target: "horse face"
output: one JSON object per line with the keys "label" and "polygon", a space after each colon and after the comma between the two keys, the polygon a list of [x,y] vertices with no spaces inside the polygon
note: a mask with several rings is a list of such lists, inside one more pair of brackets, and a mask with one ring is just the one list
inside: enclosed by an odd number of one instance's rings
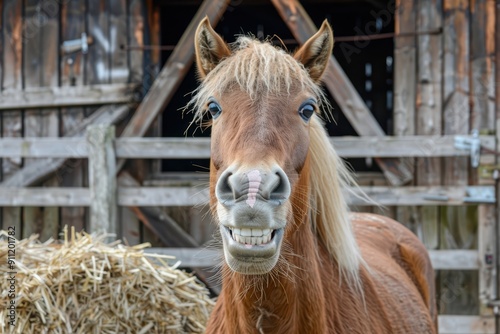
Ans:
{"label": "horse face", "polygon": [[204,80],[198,102],[213,117],[212,132],[210,183],[211,203],[214,214],[219,222],[226,262],[233,271],[245,274],[263,274],[272,270],[278,261],[283,240],[294,224],[290,221],[297,207],[308,205],[299,199],[301,179],[305,177],[307,169],[309,138],[309,121],[318,109],[319,99],[316,83],[326,67],[333,45],[331,29],[325,21],[320,29],[293,57],[266,44],[248,40],[248,44],[232,53],[221,37],[214,32],[206,18],[199,25],[195,39],[196,57],[199,73]]}

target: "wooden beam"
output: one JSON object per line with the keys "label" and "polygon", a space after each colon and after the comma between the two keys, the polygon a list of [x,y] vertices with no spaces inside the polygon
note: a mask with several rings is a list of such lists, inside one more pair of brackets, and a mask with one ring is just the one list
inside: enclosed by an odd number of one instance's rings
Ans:
{"label": "wooden beam", "polygon": [[439,333],[448,334],[495,334],[495,317],[489,317],[461,315],[438,315]]}
{"label": "wooden beam", "polygon": [[[330,141],[339,155],[345,158],[364,157],[470,157],[470,151],[454,148],[455,135],[445,136],[358,137],[332,137]],[[210,158],[210,138],[134,138],[117,138],[114,142],[117,158],[134,159],[178,159],[191,158],[206,159]],[[64,138],[6,138],[0,139],[0,157],[8,157],[15,158],[19,157],[40,158],[48,157],[57,158],[86,158],[88,154],[87,146],[84,139],[78,137]],[[495,146],[495,136],[481,136],[481,146],[494,152]],[[488,153],[481,156],[487,157]]]}
{"label": "wooden beam", "polygon": [[104,84],[100,85],[78,86],[52,87],[41,87],[27,88],[24,90],[7,90],[0,93],[0,110],[43,108],[72,107],[111,104],[132,102],[134,97],[134,91],[137,84]]}
{"label": "wooden beam", "polygon": [[[170,255],[175,257],[174,263],[181,260],[181,267],[210,267],[219,265],[223,259],[222,249],[194,248],[169,248],[154,248],[144,249],[148,253],[153,253],[165,255]],[[430,250],[429,253],[433,268],[439,270],[477,270],[479,266],[478,252],[474,250]]]}
{"label": "wooden beam", "polygon": [[480,267],[480,263],[479,252],[476,250],[430,250],[429,253],[432,263],[433,268],[436,270],[478,270]]}
{"label": "wooden beam", "polygon": [[[367,186],[359,188],[379,204],[386,206],[397,206],[401,205],[412,206],[446,205],[451,206],[476,205],[481,203],[492,204],[495,200],[494,196],[482,199],[469,196],[467,187],[454,186],[444,187],[439,186],[429,187],[403,187]],[[118,187],[118,204],[124,206],[191,206],[208,204],[209,198],[208,189],[183,186],[178,187]],[[25,205],[40,206],[90,206],[91,200],[88,188],[28,187],[24,188],[10,187],[0,187],[0,206],[21,206]],[[350,205],[360,206],[373,204],[351,194],[351,191],[357,194],[357,189],[349,189],[345,194]],[[484,190],[491,194],[493,190],[493,186],[475,186],[476,189]]]}
{"label": "wooden beam", "polygon": [[90,203],[90,225],[89,230],[91,233],[98,232],[117,233],[117,207],[116,192],[117,188],[116,181],[116,159],[114,151],[113,142],[115,135],[115,127],[104,125],[93,125],[88,127],[86,136],[89,152],[89,181]]}
{"label": "wooden beam", "polygon": [[[204,0],[197,12],[184,32],[184,33],[150,89],[137,109],[121,135],[123,137],[142,137],[150,127],[154,120],[163,110],[173,96],[192,63],[194,56],[194,34],[199,23],[205,16],[208,17],[213,26],[215,26],[224,12],[228,4],[229,0]],[[117,171],[119,171],[126,160],[119,160],[117,164]]]}
{"label": "wooden beam", "polygon": [[[353,127],[360,136],[385,136],[384,132],[360,96],[335,58],[331,55],[328,67],[323,76],[323,81],[330,92]],[[271,0],[281,16],[299,43],[304,44],[313,34],[317,32],[317,28],[300,3],[295,0]],[[375,160],[382,170],[392,185],[402,185],[408,183],[412,178],[411,172],[407,168],[399,159],[388,159],[383,160],[378,158]]]}
{"label": "wooden beam", "polygon": [[[400,38],[394,38],[394,134],[400,136],[415,135],[415,113],[416,91],[416,70],[417,72],[416,59],[417,54],[416,47],[416,35]],[[416,33],[416,15],[417,5],[415,0],[396,0],[395,25],[395,34]]]}
{"label": "wooden beam", "polygon": [[[50,158],[46,159],[40,159],[25,167],[17,171],[4,180],[0,185],[0,187],[20,187],[32,185],[44,179],[53,172],[57,171],[60,167],[64,166],[67,160],[66,158]],[[109,125],[114,124],[125,118],[129,110],[128,106],[122,105],[117,106],[111,105],[102,107],[96,111],[82,122],[74,129],[68,132],[65,137],[84,137],[87,126],[93,124],[105,124]],[[70,164],[67,168],[71,168]]]}

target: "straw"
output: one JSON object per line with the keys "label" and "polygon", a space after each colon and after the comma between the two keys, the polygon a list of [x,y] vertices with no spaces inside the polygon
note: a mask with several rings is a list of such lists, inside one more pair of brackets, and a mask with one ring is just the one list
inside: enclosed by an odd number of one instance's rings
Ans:
{"label": "straw", "polygon": [[209,298],[207,289],[193,275],[166,265],[164,255],[144,254],[142,250],[150,245],[145,244],[129,247],[118,242],[106,243],[107,235],[90,235],[84,232],[76,233],[65,228],[62,240],[42,243],[35,236],[15,242],[16,298],[16,324],[13,328],[8,322],[8,290],[10,285],[6,278],[10,270],[7,266],[7,232],[0,230],[0,333],[52,333],[57,334],[62,333],[201,333],[215,302]]}

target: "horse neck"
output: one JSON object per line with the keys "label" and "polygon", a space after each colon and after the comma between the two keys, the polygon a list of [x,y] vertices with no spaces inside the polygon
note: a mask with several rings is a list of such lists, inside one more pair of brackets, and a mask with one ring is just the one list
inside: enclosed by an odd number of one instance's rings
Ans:
{"label": "horse neck", "polygon": [[[292,194],[293,214],[293,226],[287,230],[280,260],[272,272],[265,275],[251,276],[232,273],[226,266],[223,281],[223,292],[220,297],[224,306],[225,333],[231,333],[241,332],[246,333],[258,332],[263,333],[319,333],[324,332],[326,327],[325,298],[322,285],[320,268],[321,254],[326,254],[325,250],[321,248],[315,235],[311,229],[308,219],[308,193],[296,191]],[[306,179],[310,176],[302,174],[295,189],[307,189]],[[278,319],[288,319],[277,326]],[[311,321],[311,315],[314,315],[314,321]]]}

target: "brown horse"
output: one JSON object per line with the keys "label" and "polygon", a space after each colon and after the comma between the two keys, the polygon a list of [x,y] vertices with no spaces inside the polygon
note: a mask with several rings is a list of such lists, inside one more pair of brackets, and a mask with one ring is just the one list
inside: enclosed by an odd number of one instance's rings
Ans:
{"label": "brown horse", "polygon": [[413,334],[436,333],[434,274],[425,248],[409,230],[391,219],[371,214],[349,214],[341,189],[353,181],[348,172],[331,145],[318,114],[326,101],[318,82],[326,67],[333,48],[333,33],[327,22],[292,56],[268,43],[248,37],[239,37],[235,44],[229,47],[212,28],[207,18],[200,23],[195,36],[196,60],[202,83],[190,103],[196,111],[195,120],[200,121],[206,112],[212,115],[212,133],[210,179],[210,194],[212,210],[220,228],[225,260],[222,271],[222,292],[207,326],[207,333],[363,333],[398,333]]}

